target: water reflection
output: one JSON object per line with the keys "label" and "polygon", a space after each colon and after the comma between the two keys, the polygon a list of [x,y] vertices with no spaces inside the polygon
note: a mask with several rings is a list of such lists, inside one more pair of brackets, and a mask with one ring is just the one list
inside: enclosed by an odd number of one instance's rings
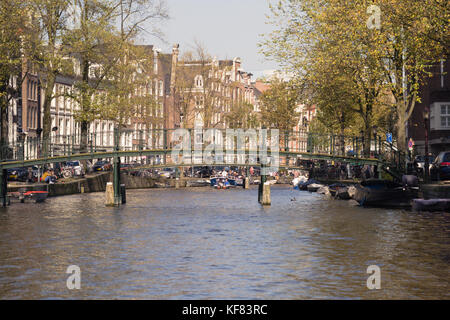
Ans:
{"label": "water reflection", "polygon": [[[272,191],[272,207],[262,208],[257,202],[257,189],[220,191],[208,189],[176,190],[146,190],[129,192],[127,205],[120,208],[104,208],[102,194],[88,194],[49,199],[48,203],[39,205],[19,204],[0,211],[0,299],[19,298],[65,298],[214,299],[289,299],[348,298],[372,299],[393,298],[449,298],[450,214],[416,214],[397,210],[365,209],[354,206],[351,202],[325,200],[323,196],[276,186]],[[373,264],[380,265],[382,272],[382,290],[370,291],[366,288],[367,267]],[[71,291],[66,288],[67,266],[79,265],[82,271],[81,291]],[[298,201],[290,202],[294,196]]]}

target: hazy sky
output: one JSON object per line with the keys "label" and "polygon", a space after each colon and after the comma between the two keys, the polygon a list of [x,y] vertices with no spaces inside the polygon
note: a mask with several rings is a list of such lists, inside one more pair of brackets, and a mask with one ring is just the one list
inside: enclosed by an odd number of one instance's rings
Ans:
{"label": "hazy sky", "polygon": [[166,0],[168,5],[171,19],[161,26],[165,34],[165,40],[169,43],[165,44],[153,39],[154,43],[166,52],[170,52],[174,43],[179,43],[181,52],[191,47],[195,38],[204,44],[210,54],[221,59],[238,57],[242,59],[244,70],[251,72],[258,76],[265,70],[276,69],[276,64],[271,61],[267,61],[258,51],[257,43],[261,40],[260,34],[270,32],[272,27],[266,24],[266,16],[269,12],[268,0]]}

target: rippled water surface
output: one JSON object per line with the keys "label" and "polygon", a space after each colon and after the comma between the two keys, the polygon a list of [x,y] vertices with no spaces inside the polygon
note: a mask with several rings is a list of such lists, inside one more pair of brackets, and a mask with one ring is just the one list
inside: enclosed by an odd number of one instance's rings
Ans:
{"label": "rippled water surface", "polygon": [[[272,207],[263,208],[257,202],[257,189],[220,191],[207,188],[183,190],[150,190],[128,191],[128,204],[119,208],[105,208],[103,194],[89,194],[52,198],[43,204],[14,204],[9,208],[0,210],[0,299],[41,299],[66,298],[98,299],[130,298],[145,299],[332,299],[350,298],[371,299],[450,298],[450,214],[421,214],[395,210],[357,208],[352,202],[327,200],[324,196],[277,186],[272,188]],[[66,286],[66,270],[69,265],[78,265],[81,269],[81,290],[68,290]],[[378,265],[381,269],[381,290],[368,290],[366,286],[367,275],[366,270],[369,265]]]}

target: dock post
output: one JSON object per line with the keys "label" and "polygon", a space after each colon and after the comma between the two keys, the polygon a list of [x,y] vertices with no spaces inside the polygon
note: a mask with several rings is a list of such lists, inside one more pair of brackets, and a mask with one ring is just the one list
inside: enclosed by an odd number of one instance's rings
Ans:
{"label": "dock post", "polygon": [[118,206],[122,203],[121,197],[121,193],[120,188],[121,188],[120,181],[120,158],[116,157],[114,157],[113,174],[113,179],[114,199],[114,204]]}
{"label": "dock post", "polygon": [[179,189],[180,187],[180,171],[178,167],[176,167],[175,170],[175,189]]}
{"label": "dock post", "polygon": [[263,183],[262,194],[262,200],[261,204],[265,206],[270,206],[271,204],[271,195],[270,184]]}
{"label": "dock post", "polygon": [[250,180],[249,177],[245,177],[244,182],[244,189],[249,189],[250,184]]}
{"label": "dock post", "polygon": [[7,170],[2,168],[0,170],[0,195],[1,203],[3,207],[6,207],[8,202],[7,195]]}
{"label": "dock post", "polygon": [[109,207],[111,207],[115,206],[114,193],[114,187],[112,182],[108,182],[106,186],[105,197],[105,205]]}
{"label": "dock post", "polygon": [[[264,186],[267,180],[265,164],[261,163],[261,171],[260,175],[261,177],[258,192],[258,199],[259,203],[263,203],[264,199]],[[270,188],[269,187],[269,192],[270,192]],[[270,196],[270,194],[269,193],[269,198]]]}
{"label": "dock post", "polygon": [[[122,202],[121,197],[121,192],[120,187],[121,189],[120,178],[120,158],[118,154],[117,153],[114,157],[113,162],[113,178],[114,200],[114,204],[119,207]],[[120,151],[119,140],[119,129],[115,127],[115,150],[116,152]]]}
{"label": "dock post", "polygon": [[126,204],[126,188],[125,184],[121,184],[120,186],[121,198],[121,204]]}

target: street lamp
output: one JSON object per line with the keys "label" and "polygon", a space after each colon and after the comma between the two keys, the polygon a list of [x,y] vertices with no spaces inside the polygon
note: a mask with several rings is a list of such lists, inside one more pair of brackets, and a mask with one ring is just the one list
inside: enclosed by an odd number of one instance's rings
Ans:
{"label": "street lamp", "polygon": [[430,112],[428,107],[426,107],[423,112],[423,116],[425,129],[425,155],[424,174],[424,181],[428,183],[429,175],[429,167],[428,148],[428,132],[429,128],[428,123],[430,115]]}

